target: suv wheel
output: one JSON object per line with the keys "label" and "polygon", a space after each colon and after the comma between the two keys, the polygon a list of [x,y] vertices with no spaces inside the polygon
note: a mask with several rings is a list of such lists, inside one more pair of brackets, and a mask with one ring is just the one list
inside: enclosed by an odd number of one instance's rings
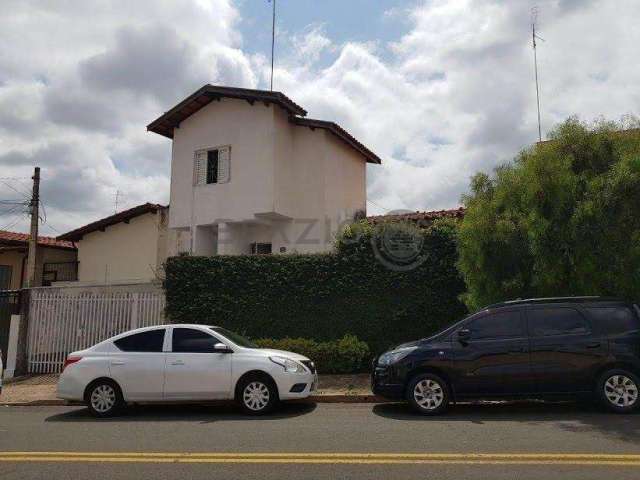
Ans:
{"label": "suv wheel", "polygon": [[236,399],[242,408],[244,412],[253,415],[258,415],[265,414],[274,409],[278,402],[278,394],[277,389],[273,382],[268,377],[256,375],[247,378],[242,381],[238,387]]}
{"label": "suv wheel", "polygon": [[86,398],[86,402],[91,414],[97,417],[109,417],[117,414],[124,404],[123,398],[120,390],[117,384],[109,380],[100,380],[91,385],[87,391]]}
{"label": "suv wheel", "polygon": [[429,415],[436,415],[442,413],[448,408],[450,398],[449,389],[447,383],[437,375],[431,374],[422,374],[413,378],[409,383],[406,394],[408,402],[414,410],[422,414]]}
{"label": "suv wheel", "polygon": [[620,369],[606,371],[600,378],[597,385],[600,401],[610,410],[619,413],[625,413],[630,412],[637,408],[640,403],[639,392],[640,381],[636,375],[626,370]]}

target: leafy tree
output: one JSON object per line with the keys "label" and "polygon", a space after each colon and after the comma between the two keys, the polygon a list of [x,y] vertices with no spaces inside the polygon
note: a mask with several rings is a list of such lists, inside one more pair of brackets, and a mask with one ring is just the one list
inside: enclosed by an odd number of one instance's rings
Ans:
{"label": "leafy tree", "polygon": [[640,127],[638,120],[632,118],[617,122],[598,121],[591,125],[571,117],[552,132],[549,141],[539,143],[521,152],[514,161],[496,168],[492,177],[480,172],[471,180],[471,193],[462,198],[467,210],[459,232],[459,266],[469,291],[462,297],[469,308],[476,309],[493,302],[525,297],[569,295],[611,295],[640,300]]}

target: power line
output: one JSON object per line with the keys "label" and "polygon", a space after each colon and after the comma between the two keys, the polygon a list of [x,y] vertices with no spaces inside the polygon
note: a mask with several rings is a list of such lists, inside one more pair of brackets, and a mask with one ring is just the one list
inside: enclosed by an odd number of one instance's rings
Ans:
{"label": "power line", "polygon": [[44,228],[48,228],[58,234],[62,234],[63,232],[56,228],[52,225],[49,223],[43,223],[42,227]]}
{"label": "power line", "polygon": [[6,181],[2,180],[0,180],[1,184],[2,183],[12,190],[20,195],[26,197],[24,198],[29,198],[30,194],[25,194],[25,192],[19,190]]}
{"label": "power line", "polygon": [[0,230],[8,230],[14,226],[24,217],[24,212],[23,214],[19,214],[14,216],[12,221],[11,221],[7,224],[1,227],[0,226]]}
{"label": "power line", "polygon": [[371,200],[367,199],[367,203],[368,202],[381,209],[385,212],[392,210],[387,208],[383,206],[382,206]]}

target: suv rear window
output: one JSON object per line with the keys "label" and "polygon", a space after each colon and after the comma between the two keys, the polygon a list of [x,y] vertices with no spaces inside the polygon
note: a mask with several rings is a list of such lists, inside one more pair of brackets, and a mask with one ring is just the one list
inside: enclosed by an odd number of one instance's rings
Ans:
{"label": "suv rear window", "polygon": [[611,306],[609,307],[588,307],[586,309],[603,331],[609,334],[619,334],[640,329],[640,322],[630,307],[622,306]]}
{"label": "suv rear window", "polygon": [[114,341],[114,343],[120,350],[128,352],[162,352],[163,348],[165,329],[158,329],[149,331],[133,334]]}
{"label": "suv rear window", "polygon": [[530,326],[530,331],[533,336],[552,336],[557,335],[580,334],[588,333],[590,329],[588,324],[581,314],[577,310],[570,308],[542,308],[529,310],[528,314]]}

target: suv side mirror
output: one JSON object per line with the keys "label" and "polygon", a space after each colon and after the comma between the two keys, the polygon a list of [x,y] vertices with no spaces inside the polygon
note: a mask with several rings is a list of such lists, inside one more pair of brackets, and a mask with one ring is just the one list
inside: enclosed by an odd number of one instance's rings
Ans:
{"label": "suv side mirror", "polygon": [[228,346],[223,343],[219,342],[221,343],[216,343],[213,347],[214,354],[215,353],[232,353],[232,351]]}
{"label": "suv side mirror", "polygon": [[467,342],[471,337],[471,332],[468,328],[464,328],[458,331],[458,339],[462,342]]}

